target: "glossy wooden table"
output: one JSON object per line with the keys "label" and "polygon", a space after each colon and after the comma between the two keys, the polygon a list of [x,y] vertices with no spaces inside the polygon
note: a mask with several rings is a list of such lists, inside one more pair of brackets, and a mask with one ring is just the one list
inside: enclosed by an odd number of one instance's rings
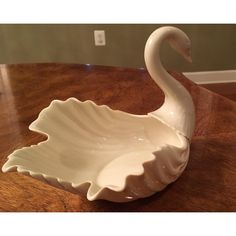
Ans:
{"label": "glossy wooden table", "polygon": [[[191,93],[195,103],[197,115],[195,134],[191,146],[190,161],[182,176],[174,183],[169,186],[163,191],[145,199],[123,204],[113,203],[101,200],[92,202],[83,197],[51,186],[29,177],[15,172],[7,173],[0,173],[0,211],[7,211],[236,211],[236,103],[228,99],[200,87],[189,81],[182,75],[178,73],[172,73]],[[163,94],[151,79],[145,70],[83,65],[63,64],[30,64],[26,65],[0,65],[0,168],[4,164],[8,156],[14,149],[35,144],[45,139],[43,136],[28,130],[29,124],[36,119],[38,113],[54,99],[64,100],[72,96],[83,101],[89,99],[99,104],[105,104],[113,108],[136,114],[144,114],[158,108],[163,103]]]}

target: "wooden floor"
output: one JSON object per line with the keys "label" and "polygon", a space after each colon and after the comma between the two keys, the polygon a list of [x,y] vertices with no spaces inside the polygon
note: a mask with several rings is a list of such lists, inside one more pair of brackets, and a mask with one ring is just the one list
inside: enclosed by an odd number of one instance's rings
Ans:
{"label": "wooden floor", "polygon": [[236,82],[234,83],[226,83],[210,84],[206,84],[200,85],[203,87],[208,89],[209,90],[224,96],[234,101],[236,101]]}

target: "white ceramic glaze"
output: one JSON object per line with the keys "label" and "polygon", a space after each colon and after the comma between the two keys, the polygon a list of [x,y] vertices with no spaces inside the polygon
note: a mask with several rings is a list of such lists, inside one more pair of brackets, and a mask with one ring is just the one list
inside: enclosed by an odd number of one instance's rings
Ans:
{"label": "white ceramic glaze", "polygon": [[183,55],[188,59],[189,40],[183,32],[173,27],[163,27],[155,31],[148,40],[145,49],[145,60],[147,68],[150,74],[166,95],[164,105],[158,110],[145,115],[135,115],[113,110],[106,106],[99,106],[91,101],[82,102],[74,98],[70,98],[65,101],[54,100],[48,107],[41,111],[38,118],[30,125],[29,129],[49,136],[47,140],[36,145],[14,151],[8,158],[2,169],[4,172],[16,170],[21,173],[27,174],[44,181],[54,186],[64,188],[70,191],[86,194],[89,200],[102,199],[118,202],[125,202],[149,196],[161,190],[180,176],[187,164],[189,153],[190,140],[194,127],[194,108],[191,97],[184,87],[168,74],[163,68],[159,58],[159,49],[162,41],[167,40]]}
{"label": "white ceramic glaze", "polygon": [[190,47],[190,41],[186,34],[178,28],[172,27],[162,27],[152,33],[147,41],[144,54],[146,66],[150,75],[162,90],[165,95],[165,101],[162,107],[156,111],[149,113],[162,121],[167,125],[172,127],[179,131],[188,138],[191,138],[193,133],[195,121],[195,112],[193,102],[191,97],[187,90],[176,80],[168,73],[166,71],[163,67],[160,60],[160,47],[163,41],[168,41],[171,46],[184,57],[187,61],[191,62]]}

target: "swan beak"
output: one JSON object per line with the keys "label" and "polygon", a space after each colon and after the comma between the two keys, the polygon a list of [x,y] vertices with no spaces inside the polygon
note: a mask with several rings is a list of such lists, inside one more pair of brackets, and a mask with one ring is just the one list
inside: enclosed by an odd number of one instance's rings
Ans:
{"label": "swan beak", "polygon": [[189,49],[188,48],[187,53],[185,53],[184,57],[188,62],[192,63],[191,50]]}
{"label": "swan beak", "polygon": [[192,59],[191,55],[189,55],[184,58],[190,63],[192,63]]}

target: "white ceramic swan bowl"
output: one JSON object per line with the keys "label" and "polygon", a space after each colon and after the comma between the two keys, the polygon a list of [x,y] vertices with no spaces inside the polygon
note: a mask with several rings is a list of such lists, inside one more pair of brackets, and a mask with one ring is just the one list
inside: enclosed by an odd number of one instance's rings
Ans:
{"label": "white ceramic swan bowl", "polygon": [[17,150],[8,156],[8,160],[2,168],[3,172],[16,170],[21,173],[28,174],[35,178],[45,181],[53,186],[62,187],[70,191],[87,194],[88,200],[104,199],[116,202],[125,202],[149,196],[162,189],[178,178],[185,168],[188,161],[190,140],[194,130],[195,118],[194,106],[191,97],[185,88],[167,73],[161,63],[159,56],[160,47],[163,41],[167,40],[173,48],[189,60],[190,42],[185,33],[174,27],[162,27],[153,32],[146,43],[145,52],[145,60],[148,71],[153,79],[165,93],[165,102],[161,108],[146,115],[135,115],[113,110],[106,106],[99,106],[91,101],[82,102],[74,98],[63,101],[53,100],[49,107],[41,111],[37,119],[29,126],[31,130],[47,135],[48,139],[44,142]]}

